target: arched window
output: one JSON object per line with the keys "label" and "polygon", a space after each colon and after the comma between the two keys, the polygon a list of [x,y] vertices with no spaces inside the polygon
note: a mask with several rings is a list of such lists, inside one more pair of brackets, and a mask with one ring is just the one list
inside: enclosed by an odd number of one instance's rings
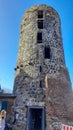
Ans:
{"label": "arched window", "polygon": [[50,53],[50,47],[48,46],[46,46],[44,50],[44,58],[49,59],[51,58]]}

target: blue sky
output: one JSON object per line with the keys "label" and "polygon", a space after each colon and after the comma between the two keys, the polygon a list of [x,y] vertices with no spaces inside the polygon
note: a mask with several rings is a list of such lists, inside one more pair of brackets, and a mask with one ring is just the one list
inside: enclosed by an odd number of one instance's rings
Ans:
{"label": "blue sky", "polygon": [[18,49],[19,40],[20,32],[20,24],[22,20],[22,18],[26,10],[32,6],[39,4],[47,4],[54,8],[59,14],[60,16],[61,22],[62,34],[64,50],[66,65],[68,69],[70,76],[72,84],[72,88],[73,86],[73,51],[73,0],[28,0],[30,1],[24,0],[0,0],[0,83],[3,89],[11,90],[13,89],[14,79],[14,69],[16,65],[16,61]]}

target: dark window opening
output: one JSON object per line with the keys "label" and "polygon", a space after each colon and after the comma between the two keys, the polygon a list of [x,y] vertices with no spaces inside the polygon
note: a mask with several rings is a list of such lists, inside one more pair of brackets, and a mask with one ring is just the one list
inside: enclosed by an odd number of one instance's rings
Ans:
{"label": "dark window opening", "polygon": [[40,10],[38,12],[38,18],[43,18],[43,12],[44,11]]}
{"label": "dark window opening", "polygon": [[40,66],[39,70],[40,68],[40,72],[42,72],[42,67]]}
{"label": "dark window opening", "polygon": [[38,27],[39,29],[43,29],[43,20],[38,20]]}
{"label": "dark window opening", "polygon": [[50,59],[50,48],[49,47],[45,47],[45,56],[43,56],[47,59]]}
{"label": "dark window opening", "polygon": [[20,66],[21,67],[23,67],[22,63]]}
{"label": "dark window opening", "polygon": [[42,81],[40,81],[40,88],[42,88]]}
{"label": "dark window opening", "polygon": [[42,43],[42,32],[38,32],[37,37],[37,43]]}
{"label": "dark window opening", "polygon": [[28,116],[27,120],[28,118],[27,126],[27,130],[44,130],[44,108],[34,107],[29,107],[28,110]]}

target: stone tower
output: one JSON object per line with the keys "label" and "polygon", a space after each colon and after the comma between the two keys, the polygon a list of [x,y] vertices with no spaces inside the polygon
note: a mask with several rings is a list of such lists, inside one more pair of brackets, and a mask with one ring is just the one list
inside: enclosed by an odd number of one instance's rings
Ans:
{"label": "stone tower", "polygon": [[15,70],[14,93],[18,97],[16,97],[12,111],[15,118],[14,117],[13,126],[13,130],[18,130],[22,129],[27,130],[51,130],[54,128],[53,127],[52,123],[61,121],[64,122],[70,121],[72,120],[72,116],[70,115],[72,111],[72,107],[71,103],[70,103],[72,99],[71,92],[71,84],[68,72],[65,63],[63,48],[62,38],[61,33],[60,19],[58,13],[52,8],[46,5],[39,5],[31,8],[26,12],[22,20],[20,32],[20,40],[18,54],[17,60],[17,64]]}

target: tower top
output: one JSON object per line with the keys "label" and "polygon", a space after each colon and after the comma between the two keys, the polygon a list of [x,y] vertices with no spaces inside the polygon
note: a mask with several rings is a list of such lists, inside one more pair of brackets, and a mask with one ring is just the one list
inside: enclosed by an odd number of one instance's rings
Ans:
{"label": "tower top", "polygon": [[26,11],[26,13],[31,12],[38,10],[44,9],[42,10],[48,10],[55,14],[56,15],[58,15],[57,11],[50,6],[45,4],[41,4],[33,6]]}
{"label": "tower top", "polygon": [[48,11],[49,9],[49,14],[47,14],[47,16],[52,15],[54,15],[59,18],[60,21],[59,13],[58,15],[58,13],[55,9],[48,5],[44,4],[41,4],[33,6],[26,11],[23,17],[23,19],[27,17],[29,13],[31,13],[39,10],[43,10]]}
{"label": "tower top", "polygon": [[39,64],[39,66],[46,64],[48,68],[48,65],[50,70],[52,69],[55,73],[61,66],[64,67],[65,67],[65,63],[64,56],[62,40],[61,32],[60,19],[58,14],[52,7],[42,4],[40,5],[34,6],[27,10],[23,17],[20,30],[20,41],[18,55],[17,64],[17,68],[20,68],[18,67],[23,66],[26,71],[25,66],[31,64]]}

